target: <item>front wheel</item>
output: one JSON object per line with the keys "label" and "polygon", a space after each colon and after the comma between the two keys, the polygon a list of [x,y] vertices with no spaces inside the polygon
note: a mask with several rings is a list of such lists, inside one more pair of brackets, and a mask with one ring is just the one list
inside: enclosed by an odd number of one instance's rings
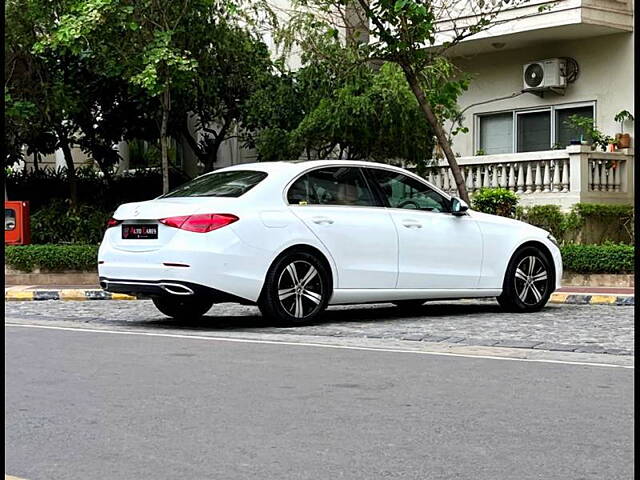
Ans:
{"label": "front wheel", "polygon": [[259,309],[263,315],[283,325],[298,325],[312,322],[323,312],[327,305],[331,294],[331,275],[324,263],[314,254],[303,251],[295,251],[286,254],[276,260],[268,272],[263,291],[258,303]]}
{"label": "front wheel", "polygon": [[162,313],[177,320],[185,321],[190,320],[196,320],[200,318],[210,309],[214,302],[213,300],[206,297],[196,296],[163,296],[161,297],[154,297],[152,300],[157,309]]}
{"label": "front wheel", "polygon": [[506,310],[516,312],[530,312],[539,311],[547,302],[554,289],[555,278],[552,264],[546,255],[538,247],[530,246],[524,248],[516,253],[509,263],[506,273],[503,286],[503,292],[497,299],[500,305]]}

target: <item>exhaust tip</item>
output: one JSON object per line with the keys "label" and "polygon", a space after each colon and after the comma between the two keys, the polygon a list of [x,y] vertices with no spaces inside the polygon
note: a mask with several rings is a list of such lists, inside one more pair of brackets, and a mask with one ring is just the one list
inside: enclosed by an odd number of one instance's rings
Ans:
{"label": "exhaust tip", "polygon": [[100,281],[100,283],[99,283],[101,288],[105,290],[106,290],[108,286],[108,282],[104,281]]}
{"label": "exhaust tip", "polygon": [[190,288],[183,285],[172,283],[160,283],[160,287],[167,292],[174,295],[193,295],[194,291]]}

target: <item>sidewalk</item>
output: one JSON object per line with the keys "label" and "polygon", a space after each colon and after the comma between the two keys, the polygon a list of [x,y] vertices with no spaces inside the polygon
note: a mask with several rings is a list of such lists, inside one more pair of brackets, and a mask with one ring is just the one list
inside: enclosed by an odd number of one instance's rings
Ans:
{"label": "sidewalk", "polygon": [[[65,287],[49,286],[25,285],[27,286],[17,286],[5,287],[5,301],[56,300],[73,300],[77,301],[88,300],[137,300],[135,296],[105,292],[98,285],[63,286]],[[595,305],[599,304],[614,305],[634,305],[634,288],[612,287],[577,287],[567,286],[559,289],[551,295],[550,303],[559,304],[586,304]]]}

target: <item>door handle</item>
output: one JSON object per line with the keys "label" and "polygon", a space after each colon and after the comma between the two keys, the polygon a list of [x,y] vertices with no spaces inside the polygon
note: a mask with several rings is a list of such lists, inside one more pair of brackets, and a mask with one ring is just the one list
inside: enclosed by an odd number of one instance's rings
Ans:
{"label": "door handle", "polygon": [[402,225],[407,228],[422,228],[422,224],[420,222],[413,220],[406,219],[408,220],[402,220]]}
{"label": "door handle", "polygon": [[323,216],[315,216],[317,217],[312,217],[312,221],[317,224],[333,224],[334,222],[333,220],[327,217]]}

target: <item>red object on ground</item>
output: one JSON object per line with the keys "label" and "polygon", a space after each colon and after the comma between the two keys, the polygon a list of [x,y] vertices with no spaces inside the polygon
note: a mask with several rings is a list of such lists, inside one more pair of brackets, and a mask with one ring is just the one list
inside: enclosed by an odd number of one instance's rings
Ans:
{"label": "red object on ground", "polygon": [[30,244],[30,226],[29,203],[26,201],[5,201],[5,244],[14,245],[23,245]]}

